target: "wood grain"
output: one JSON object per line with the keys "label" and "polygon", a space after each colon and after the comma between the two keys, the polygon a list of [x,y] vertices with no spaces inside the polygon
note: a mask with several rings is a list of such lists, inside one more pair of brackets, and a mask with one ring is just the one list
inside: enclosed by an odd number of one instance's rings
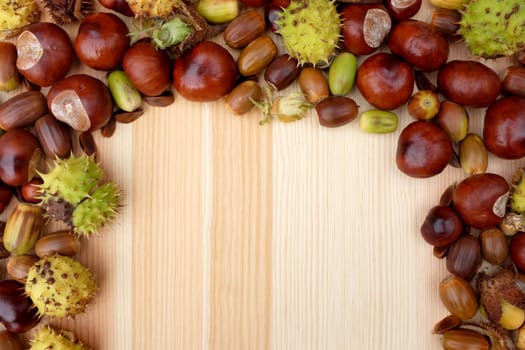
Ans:
{"label": "wood grain", "polygon": [[[398,131],[388,135],[369,135],[360,130],[357,121],[336,129],[321,128],[313,111],[304,119],[288,125],[274,121],[269,125],[259,126],[260,114],[255,111],[241,117],[231,115],[220,101],[209,103],[194,103],[177,96],[174,104],[167,108],[148,107],[144,116],[132,124],[119,124],[111,140],[95,135],[106,174],[122,186],[124,202],[118,219],[98,236],[85,241],[79,259],[93,269],[100,287],[99,293],[87,313],[62,323],[94,349],[226,350],[349,350],[441,349],[440,338],[432,334],[433,324],[447,314],[438,297],[437,285],[447,275],[444,262],[433,257],[431,248],[419,236],[419,225],[447,186],[465,177],[461,170],[450,167],[438,176],[428,179],[411,179],[399,172],[394,161],[397,138],[401,129],[412,121],[404,108],[394,111],[401,117]],[[523,161],[503,161],[490,156],[489,170],[509,178],[516,166],[523,166]],[[472,132],[481,133],[482,110],[470,109]],[[472,58],[461,44],[454,44],[450,58]],[[484,61],[501,74],[511,60]],[[426,1],[417,18],[429,21],[431,9]],[[363,111],[370,107],[355,90],[351,93]],[[280,94],[298,89],[296,84]],[[103,79],[104,73],[88,71]]]}

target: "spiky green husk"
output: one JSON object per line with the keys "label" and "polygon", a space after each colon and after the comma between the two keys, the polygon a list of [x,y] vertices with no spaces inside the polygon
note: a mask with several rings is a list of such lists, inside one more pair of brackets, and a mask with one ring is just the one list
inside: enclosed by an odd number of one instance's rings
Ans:
{"label": "spiky green husk", "polygon": [[289,6],[283,10],[277,23],[279,27],[278,32],[282,37],[284,45],[290,55],[298,60],[299,64],[303,65],[309,63],[315,65],[328,62],[330,56],[336,48],[339,42],[341,22],[340,18],[333,1],[327,0],[292,0]]}
{"label": "spiky green husk", "polygon": [[48,326],[39,329],[34,335],[30,342],[30,346],[29,350],[47,350],[51,349],[56,350],[88,350],[74,335],[73,333],[64,331],[57,331],[52,328]]}
{"label": "spiky green husk", "polygon": [[40,187],[43,199],[50,197],[59,197],[75,206],[82,200],[95,188],[104,175],[101,167],[95,161],[93,156],[84,155],[77,157],[71,157],[64,159],[57,158],[54,165],[48,173],[40,175],[43,181]]}
{"label": "spiky green husk", "polygon": [[113,183],[109,182],[101,186],[88,198],[80,203],[74,210],[72,216],[72,224],[75,232],[81,234],[89,234],[96,233],[99,227],[104,225],[115,217],[119,203],[119,192],[117,188]]}
{"label": "spiky green husk", "polygon": [[46,210],[46,214],[51,218],[65,223],[78,235],[89,235],[96,232],[115,217],[119,205],[120,193],[113,182],[101,183],[104,173],[99,163],[95,161],[93,156],[83,155],[77,157],[73,156],[66,159],[57,159],[49,172],[41,175],[43,182],[40,186],[42,205]]}
{"label": "spiky green husk", "polygon": [[44,257],[37,262],[30,268],[26,279],[25,290],[26,294],[30,297],[41,316],[48,316],[60,318],[69,316],[73,316],[84,312],[86,307],[94,296],[97,288],[96,283],[91,272],[83,265],[70,257],[57,254]]}
{"label": "spiky green husk", "polygon": [[520,51],[525,50],[525,2],[522,0],[472,0],[467,3],[462,11],[462,17],[458,32],[464,39],[467,46],[472,53],[481,57],[488,58],[495,58],[501,56],[510,56]]}

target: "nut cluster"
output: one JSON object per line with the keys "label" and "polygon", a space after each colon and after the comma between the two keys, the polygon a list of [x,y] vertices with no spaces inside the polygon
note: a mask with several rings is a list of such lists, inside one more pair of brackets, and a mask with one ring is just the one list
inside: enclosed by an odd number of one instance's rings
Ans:
{"label": "nut cluster", "polygon": [[[521,248],[525,224],[521,216],[521,176],[510,184],[499,175],[486,173],[489,153],[508,160],[525,157],[525,55],[519,52],[501,80],[496,71],[476,60],[449,60],[449,42],[467,33],[461,25],[464,14],[459,9],[480,0],[429,0],[433,7],[431,22],[414,19],[422,4],[422,0],[311,0],[213,0],[189,1],[99,0],[99,4],[109,11],[95,12],[91,1],[45,2],[55,22],[36,22],[22,29],[14,40],[0,43],[0,91],[25,90],[0,104],[0,210],[8,207],[15,193],[18,202],[4,228],[0,257],[10,256],[7,266],[12,280],[1,286],[0,310],[20,318],[0,320],[12,332],[22,333],[32,328],[39,320],[26,296],[16,292],[37,259],[53,255],[74,256],[81,246],[77,236],[69,231],[43,235],[41,177],[44,158],[63,159],[76,152],[77,143],[85,154],[97,156],[94,132],[110,138],[119,124],[130,123],[144,115],[145,107],[164,107],[175,103],[175,93],[192,102],[222,101],[235,116],[258,110],[262,115],[260,125],[274,120],[291,122],[303,119],[312,110],[322,127],[341,127],[357,119],[363,132],[380,134],[396,132],[399,124],[397,110],[405,106],[413,120],[399,134],[395,161],[400,171],[411,177],[426,178],[439,174],[449,165],[458,165],[468,177],[450,191],[451,197],[430,210],[421,228],[422,237],[434,247],[435,256],[446,259],[446,265],[452,276],[440,283],[440,297],[452,315],[435,326],[447,350],[470,346],[482,349],[508,340],[520,348],[524,297],[516,281],[525,267],[525,254]],[[70,217],[76,205],[53,197],[43,210],[54,217]],[[483,135],[470,132],[468,108],[485,108]],[[338,38],[339,43],[318,41],[320,22],[313,8],[326,9],[327,38]],[[114,214],[114,206],[96,212],[86,199],[81,215],[104,223],[103,212]],[[85,74],[70,74],[76,60],[90,69],[108,73],[104,79]],[[60,24],[80,21],[72,39]],[[352,96],[358,92],[371,107],[363,112]],[[8,333],[0,336],[0,345],[16,348]],[[479,270],[485,264],[502,267],[489,274]],[[300,28],[301,43],[289,30]],[[513,24],[524,19],[512,12]],[[90,193],[94,201],[108,196]],[[518,340],[510,340],[509,331],[516,332]],[[435,73],[435,83],[428,77]],[[296,91],[289,91],[296,81]]]}

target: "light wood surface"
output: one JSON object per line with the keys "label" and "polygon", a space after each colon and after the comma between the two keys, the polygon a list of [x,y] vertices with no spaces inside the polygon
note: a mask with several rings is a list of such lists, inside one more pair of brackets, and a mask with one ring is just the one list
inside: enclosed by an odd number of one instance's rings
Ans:
{"label": "light wood surface", "polygon": [[[99,293],[86,313],[63,323],[95,350],[349,350],[440,349],[440,338],[432,334],[433,324],[447,314],[438,297],[437,285],[447,274],[444,263],[432,256],[432,248],[419,236],[419,228],[427,212],[437,201],[444,188],[465,177],[460,169],[449,167],[441,174],[429,179],[413,179],[399,173],[394,160],[397,138],[401,129],[411,121],[404,108],[397,110],[400,120],[399,131],[388,135],[367,135],[359,129],[358,121],[336,129],[321,128],[314,113],[296,123],[259,125],[260,114],[253,112],[241,117],[234,116],[226,110],[222,101],[211,103],[192,103],[179,96],[170,108],[147,107],[146,115],[132,124],[120,124],[111,140],[95,134],[100,160],[106,171],[123,189],[124,202],[118,219],[98,236],[85,241],[78,258],[93,270],[100,287]],[[498,160],[491,156],[489,170],[509,177],[513,170],[524,163]],[[471,110],[471,132],[481,133],[482,110]],[[474,58],[459,44],[453,46],[451,57]],[[511,59],[486,62],[501,74]],[[417,18],[430,20],[430,5],[425,3]],[[352,95],[359,103],[361,112],[370,108],[354,89]],[[89,71],[103,79],[104,73]],[[284,92],[297,89],[295,85]]]}

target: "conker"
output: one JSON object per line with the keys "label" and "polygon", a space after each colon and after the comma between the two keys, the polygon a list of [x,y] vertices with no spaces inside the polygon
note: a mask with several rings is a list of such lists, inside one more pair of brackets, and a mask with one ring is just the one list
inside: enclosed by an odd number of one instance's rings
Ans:
{"label": "conker", "polygon": [[86,17],[79,25],[77,35],[74,41],[74,48],[77,55],[81,62],[94,69],[109,71],[119,66],[130,42],[127,26],[124,21],[114,14],[110,13],[95,13]]}
{"label": "conker", "polygon": [[361,95],[372,105],[380,109],[390,110],[395,109],[406,103],[411,96],[414,86],[414,74],[410,65],[399,58],[391,54],[382,52],[371,55],[358,67],[356,83]]}
{"label": "conker", "polygon": [[447,134],[434,124],[428,121],[418,120],[405,127],[399,136],[396,153],[396,162],[399,169],[404,173],[410,176],[421,178],[430,177],[438,174],[443,171],[448,164],[453,155],[453,146]]}
{"label": "conker", "polygon": [[49,22],[39,22],[30,25],[18,36],[16,44],[18,57],[17,58],[16,65],[19,71],[29,82],[42,87],[50,86],[55,82],[65,77],[69,71],[74,57],[74,50],[70,39],[66,31],[56,24]]}
{"label": "conker", "polygon": [[453,203],[454,207],[466,224],[474,228],[481,229],[487,229],[497,226],[502,220],[505,214],[505,210],[510,188],[508,183],[502,176],[491,173],[483,173],[470,176],[461,181],[455,188],[453,192]]}
{"label": "conker", "polygon": [[342,25],[341,29],[342,41],[343,46],[350,52],[356,55],[365,55],[373,53],[380,46],[384,39],[389,34],[391,27],[391,19],[385,7],[381,4],[350,4],[344,6],[341,11],[341,19]]}
{"label": "conker", "polygon": [[156,50],[154,46],[149,42],[138,42],[129,48],[124,55],[122,62],[122,66],[125,73],[128,78],[132,83],[143,95],[150,96],[157,96],[168,90],[171,84],[171,62],[166,52],[162,50]]}
{"label": "conker", "polygon": [[518,159],[525,156],[525,98],[514,96],[505,96],[494,102],[486,109],[483,130],[483,139],[488,150],[497,156],[504,159]]}
{"label": "conker", "polygon": [[25,293],[23,284],[13,280],[4,280],[0,282],[0,321],[10,333],[23,333],[28,331],[39,323],[38,310],[33,304],[31,300]]}
{"label": "conker", "polygon": [[203,41],[175,60],[173,75],[173,87],[185,98],[192,101],[208,102],[216,100],[224,96],[230,92],[235,85],[238,74],[237,64],[231,54],[225,48],[214,42],[210,41]]}
{"label": "conker", "polygon": [[439,205],[430,209],[420,229],[422,236],[426,242],[436,247],[440,247],[447,246],[454,242],[460,236],[463,231],[463,223],[459,215],[454,209],[443,205]]}
{"label": "conker", "polygon": [[0,138],[0,180],[11,186],[21,186],[34,177],[36,173],[36,168],[41,160],[43,153],[37,139],[30,131],[23,129],[12,129],[4,133]]}
{"label": "conker", "polygon": [[86,74],[76,74],[68,77],[54,84],[49,91],[47,97],[48,107],[54,117],[70,126],[75,130],[81,132],[98,130],[107,123],[111,117],[113,110],[113,102],[108,88],[103,82],[93,77]]}
{"label": "conker", "polygon": [[444,65],[448,58],[449,52],[449,48],[448,39],[434,27],[428,23],[412,19],[399,22],[391,31],[388,45],[392,53],[401,57],[416,69],[423,71],[433,71],[437,70]]}
{"label": "conker", "polygon": [[478,107],[486,107],[496,100],[500,92],[501,84],[498,74],[493,70],[487,66],[477,61],[461,60],[454,60],[448,62],[439,70],[437,78],[438,88],[440,92],[452,101],[465,106]]}

